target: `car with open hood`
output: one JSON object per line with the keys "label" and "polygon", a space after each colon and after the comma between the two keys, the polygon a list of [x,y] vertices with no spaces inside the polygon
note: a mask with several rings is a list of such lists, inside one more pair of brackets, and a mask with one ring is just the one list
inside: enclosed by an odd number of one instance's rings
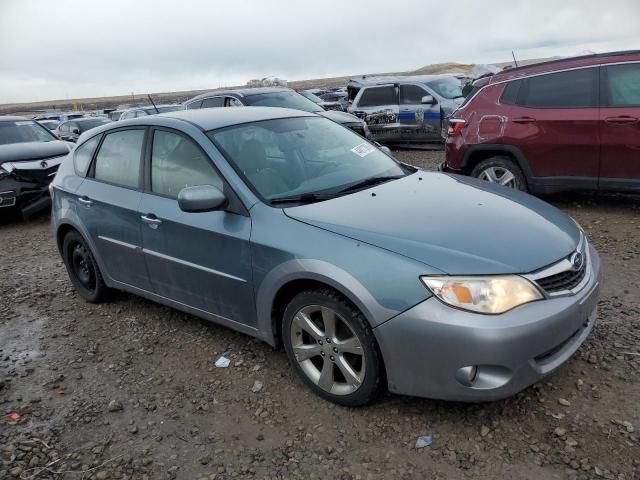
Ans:
{"label": "car with open hood", "polygon": [[323,116],[292,109],[256,107],[252,108],[205,108],[145,117],[98,127],[82,135],[73,154],[66,158],[53,183],[53,232],[71,281],[79,294],[89,302],[107,301],[112,289],[124,290],[254,336],[274,346],[283,345],[293,369],[314,392],[331,401],[350,406],[366,404],[384,389],[403,394],[460,401],[484,401],[507,397],[544,378],[569,359],[589,335],[595,323],[599,291],[600,259],[579,225],[561,211],[528,194],[467,177],[424,171],[399,163],[374,144]]}
{"label": "car with open hood", "polygon": [[48,187],[62,160],[69,152],[71,148],[66,142],[60,140],[49,130],[37,122],[23,117],[11,116],[0,117],[0,215],[9,211],[16,211],[26,217],[50,206],[50,199],[48,193]]}

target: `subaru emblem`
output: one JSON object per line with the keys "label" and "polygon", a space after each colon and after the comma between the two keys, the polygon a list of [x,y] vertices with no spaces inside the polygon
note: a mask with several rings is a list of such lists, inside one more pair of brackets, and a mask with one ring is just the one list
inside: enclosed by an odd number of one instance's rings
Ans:
{"label": "subaru emblem", "polygon": [[40,161],[40,165],[43,169],[48,167],[48,163],[47,162],[43,160],[41,163]]}
{"label": "subaru emblem", "polygon": [[583,255],[579,252],[574,252],[571,256],[569,260],[572,265],[572,269],[575,271],[579,271],[583,267],[584,259]]}

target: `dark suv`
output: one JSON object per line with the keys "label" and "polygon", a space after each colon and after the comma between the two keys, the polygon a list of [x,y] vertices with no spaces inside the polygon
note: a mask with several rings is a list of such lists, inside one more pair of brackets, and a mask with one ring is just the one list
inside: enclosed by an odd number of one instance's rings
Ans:
{"label": "dark suv", "polygon": [[546,193],[575,189],[626,191],[640,191],[640,50],[567,58],[509,70],[478,80],[462,105],[450,118],[446,146],[446,160],[442,166],[444,171],[468,175],[535,193]]}

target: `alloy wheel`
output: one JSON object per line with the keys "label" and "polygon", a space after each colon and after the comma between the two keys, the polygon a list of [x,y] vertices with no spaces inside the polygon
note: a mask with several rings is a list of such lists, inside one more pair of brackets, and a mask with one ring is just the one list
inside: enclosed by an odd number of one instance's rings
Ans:
{"label": "alloy wheel", "polygon": [[511,171],[503,167],[491,166],[491,167],[484,168],[477,177],[481,179],[487,181],[491,183],[496,183],[508,187],[516,189],[518,188],[516,177]]}
{"label": "alloy wheel", "polygon": [[347,395],[356,391],[362,383],[364,378],[366,365],[364,352],[361,342],[347,321],[333,309],[318,305],[310,305],[302,308],[294,315],[290,330],[291,345],[297,362],[304,373],[311,381],[326,392],[336,395]]}

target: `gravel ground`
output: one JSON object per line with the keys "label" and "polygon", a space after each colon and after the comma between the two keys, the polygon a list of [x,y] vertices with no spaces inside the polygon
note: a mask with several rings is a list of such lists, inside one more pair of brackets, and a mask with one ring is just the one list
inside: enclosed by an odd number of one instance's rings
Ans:
{"label": "gravel ground", "polygon": [[[342,479],[575,478],[640,479],[640,201],[637,197],[572,195],[547,199],[580,221],[603,258],[604,283],[599,320],[591,336],[571,360],[546,380],[507,400],[486,404],[460,404],[388,395],[369,407],[356,409],[339,408],[314,396],[294,376],[283,353],[243,335],[127,294],[119,294],[113,303],[95,306],[82,301],[72,288],[50,234],[46,214],[23,223],[3,222],[0,234],[0,479],[218,479]],[[442,160],[442,152],[404,151],[395,153],[401,159],[430,169]],[[228,369],[214,368],[214,362],[223,353],[233,360]],[[432,446],[416,449],[416,439],[423,434],[433,436]]]}

